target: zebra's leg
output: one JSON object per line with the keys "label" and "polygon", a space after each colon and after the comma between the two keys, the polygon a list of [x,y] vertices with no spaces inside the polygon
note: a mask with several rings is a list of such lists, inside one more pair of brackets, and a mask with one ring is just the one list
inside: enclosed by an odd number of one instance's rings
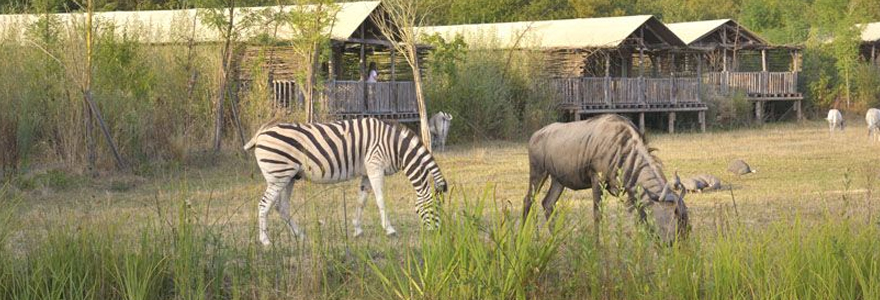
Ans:
{"label": "zebra's leg", "polygon": [[357,237],[361,236],[363,233],[362,222],[363,210],[370,191],[371,191],[370,181],[369,181],[368,177],[364,176],[361,181],[360,185],[359,194],[356,206],[355,214],[353,222],[354,228],[354,236]]}
{"label": "zebra's leg", "polygon": [[281,197],[280,198],[275,206],[283,221],[286,222],[292,234],[297,238],[301,240],[304,239],[305,235],[301,229],[296,225],[292,218],[290,214],[290,201],[293,187],[296,181],[292,178],[282,191]]}
{"label": "zebra's leg", "polygon": [[396,234],[396,231],[391,224],[389,219],[387,216],[383,193],[384,178],[385,176],[383,167],[375,166],[368,166],[367,171],[371,185],[372,185],[373,191],[376,197],[376,201],[380,215],[381,224],[387,235],[391,236]]}
{"label": "zebra's leg", "polygon": [[287,177],[283,178],[267,178],[267,188],[262,197],[258,207],[259,240],[265,246],[272,245],[268,237],[267,228],[267,217],[268,213],[279,197],[285,187],[291,179]]}

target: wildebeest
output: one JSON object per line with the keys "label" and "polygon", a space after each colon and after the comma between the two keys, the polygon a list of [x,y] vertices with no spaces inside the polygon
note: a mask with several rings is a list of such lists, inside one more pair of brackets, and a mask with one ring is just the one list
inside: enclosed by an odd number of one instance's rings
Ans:
{"label": "wildebeest", "polygon": [[448,113],[440,111],[429,119],[429,128],[432,138],[432,144],[438,146],[437,148],[444,152],[449,129],[451,125],[452,115]]}
{"label": "wildebeest", "polygon": [[727,170],[732,173],[736,175],[744,175],[752,173],[756,173],[756,170],[752,169],[746,162],[740,159],[736,159],[731,161],[729,165]]}
{"label": "wildebeest", "polygon": [[869,139],[876,140],[880,139],[880,123],[880,110],[874,108],[870,108],[866,113],[866,117],[865,117],[867,125]]}
{"label": "wildebeest", "polygon": [[829,124],[830,135],[837,129],[838,130],[843,131],[845,127],[845,121],[840,111],[836,109],[831,109],[828,113],[826,120]]}
{"label": "wildebeest", "polygon": [[601,217],[599,207],[604,188],[614,195],[624,191],[628,198],[628,205],[638,209],[640,220],[645,221],[647,216],[646,209],[652,213],[661,239],[667,243],[673,241],[677,235],[684,238],[689,230],[687,208],[683,200],[685,191],[678,195],[672,191],[677,182],[671,183],[667,181],[659,161],[651,152],[645,140],[633,123],[619,115],[602,115],[588,120],[569,123],[553,123],[532,134],[529,144],[530,177],[529,188],[524,200],[524,216],[528,215],[534,197],[549,176],[551,183],[549,190],[542,202],[546,218],[550,218],[556,202],[565,188],[579,190],[592,188],[594,204],[594,221],[598,224]]}

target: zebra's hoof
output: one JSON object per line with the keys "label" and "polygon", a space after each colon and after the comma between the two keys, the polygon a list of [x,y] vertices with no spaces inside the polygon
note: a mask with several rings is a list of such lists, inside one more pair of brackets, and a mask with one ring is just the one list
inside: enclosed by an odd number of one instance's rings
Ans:
{"label": "zebra's hoof", "polygon": [[397,235],[397,233],[395,229],[391,227],[390,226],[387,230],[386,228],[386,236],[391,237],[396,237]]}
{"label": "zebra's hoof", "polygon": [[359,237],[363,236],[363,230],[359,228],[356,228],[354,231],[354,235],[352,235],[356,238],[360,238]]}
{"label": "zebra's hoof", "polygon": [[261,238],[260,241],[263,247],[270,247],[271,245],[271,243],[269,239],[267,238]]}

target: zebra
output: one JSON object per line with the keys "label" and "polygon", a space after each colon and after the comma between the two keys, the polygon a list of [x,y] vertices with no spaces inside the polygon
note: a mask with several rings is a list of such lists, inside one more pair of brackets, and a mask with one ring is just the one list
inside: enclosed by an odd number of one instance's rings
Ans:
{"label": "zebra", "polygon": [[303,179],[322,184],[337,183],[361,177],[359,196],[353,222],[355,236],[363,235],[362,222],[363,208],[370,190],[375,194],[382,227],[389,236],[397,234],[386,213],[383,192],[384,176],[403,171],[412,183],[417,195],[416,212],[427,229],[435,229],[440,225],[428,176],[433,176],[435,192],[446,193],[447,184],[436,161],[417,135],[405,128],[390,125],[374,118],[361,118],[327,123],[284,123],[263,125],[254,136],[244,147],[246,151],[254,148],[257,163],[267,183],[267,188],[258,205],[259,241],[266,246],[271,244],[267,234],[267,215],[275,202],[280,201],[275,207],[296,238],[302,239],[304,234],[290,217],[289,200],[295,181]]}

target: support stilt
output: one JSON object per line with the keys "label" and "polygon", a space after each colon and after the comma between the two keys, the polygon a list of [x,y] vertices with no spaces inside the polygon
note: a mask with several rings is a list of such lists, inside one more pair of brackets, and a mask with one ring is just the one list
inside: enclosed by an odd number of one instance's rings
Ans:
{"label": "support stilt", "polygon": [[646,133],[645,132],[645,114],[646,113],[643,112],[639,113],[639,129],[642,134]]}
{"label": "support stilt", "polygon": [[675,129],[674,131],[675,125],[676,114],[675,112],[671,112],[669,113],[668,122],[668,132],[671,133],[675,133]]}
{"label": "support stilt", "polygon": [[699,111],[698,114],[699,123],[700,123],[701,132],[705,133],[706,131],[706,112],[704,111]]}

